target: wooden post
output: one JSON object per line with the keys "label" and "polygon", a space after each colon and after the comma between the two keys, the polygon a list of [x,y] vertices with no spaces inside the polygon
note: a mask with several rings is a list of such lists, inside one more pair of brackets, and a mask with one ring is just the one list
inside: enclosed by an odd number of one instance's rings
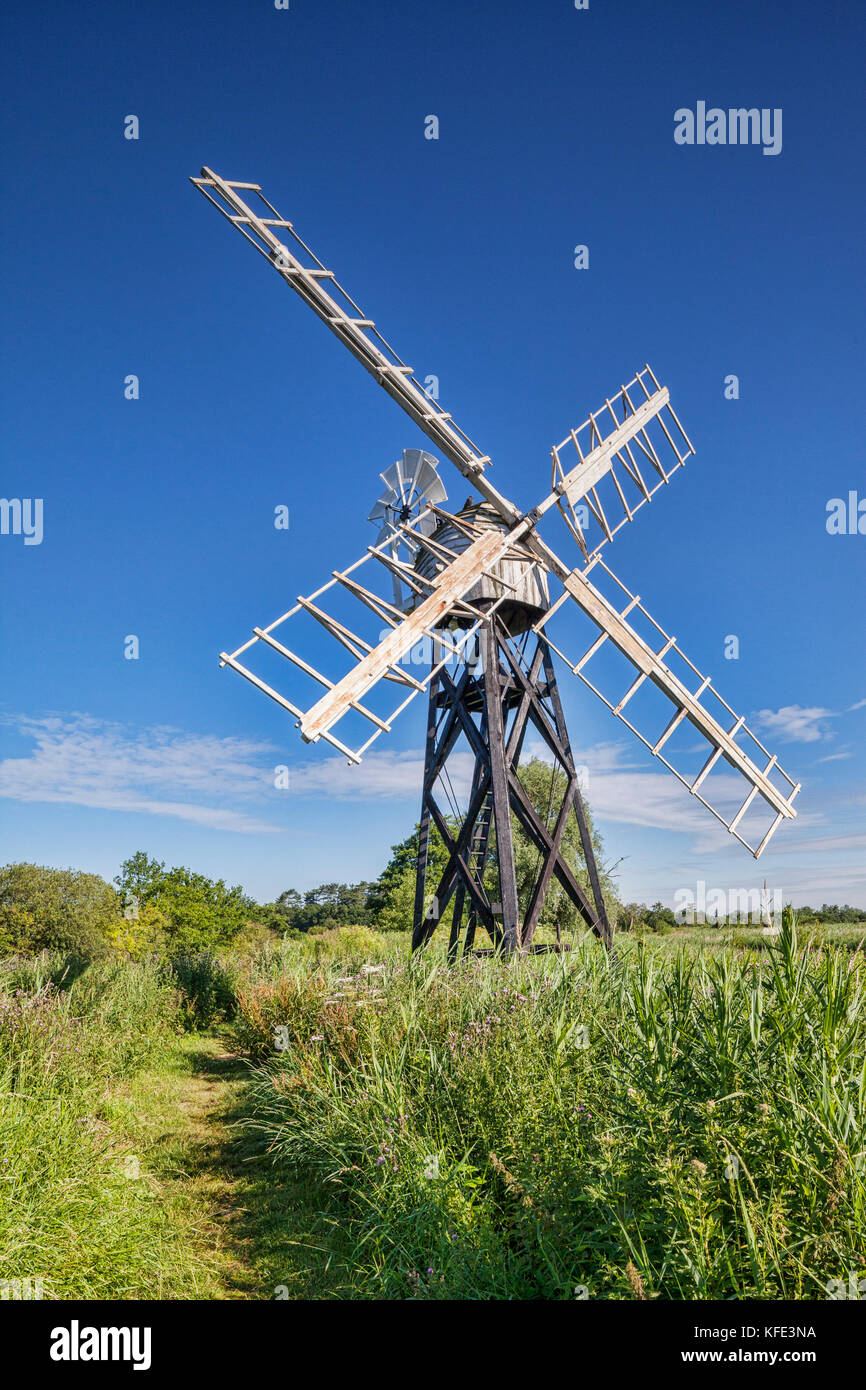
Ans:
{"label": "wooden post", "polygon": [[[604,943],[610,949],[613,945],[613,933],[608,919],[594,852],[575,768],[572,800],[578,824],[583,852],[599,922],[602,928]],[[550,689],[550,698],[559,737],[574,769],[573,758],[551,656],[546,642],[540,638],[543,649],[543,658],[545,673]]]}
{"label": "wooden post", "polygon": [[506,762],[502,704],[502,684],[499,662],[499,642],[494,620],[487,620],[480,629],[483,680],[493,801],[493,815],[496,833],[496,851],[498,864],[504,952],[508,955],[519,949],[521,944],[519,912],[511,821],[508,773]]}
{"label": "wooden post", "polygon": [[[436,736],[436,695],[439,683],[438,676],[434,676],[430,685],[427,730],[425,748],[425,768],[419,829],[418,852],[416,867],[416,883],[414,904],[412,950],[420,946],[425,914],[424,905],[429,848],[429,836],[430,814],[427,780],[427,771],[432,762]],[[434,646],[433,661],[434,669],[437,663],[437,654]]]}

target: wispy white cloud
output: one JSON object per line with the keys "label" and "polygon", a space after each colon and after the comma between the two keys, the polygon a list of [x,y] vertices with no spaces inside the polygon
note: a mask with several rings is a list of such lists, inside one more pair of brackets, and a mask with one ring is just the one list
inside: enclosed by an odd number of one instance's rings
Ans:
{"label": "wispy white cloud", "polygon": [[169,816],[208,828],[255,833],[279,830],[278,826],[236,808],[236,802],[262,797],[273,782],[273,763],[263,763],[270,746],[250,740],[187,734],[167,727],[136,729],[75,713],[42,717],[6,716],[1,721],[32,743],[27,755],[0,760],[0,796],[19,802],[62,803],[117,811]]}
{"label": "wispy white cloud", "polygon": [[828,722],[845,714],[866,708],[866,697],[841,710],[834,710],[819,706],[807,707],[796,705],[785,706],[776,711],[765,709],[758,711],[754,718],[757,725],[778,737],[782,742],[814,742],[835,737],[834,731],[826,726]]}
{"label": "wispy white cloud", "polygon": [[823,707],[802,707],[798,705],[788,705],[776,711],[768,709],[759,710],[754,719],[758,726],[768,731],[783,742],[812,742],[833,736],[832,732],[826,728],[826,721],[836,717],[836,712]]}
{"label": "wispy white cloud", "polygon": [[[420,796],[424,765],[423,755],[416,750],[398,752],[390,751],[367,753],[360,765],[349,765],[344,758],[337,756],[291,765],[290,788],[294,795],[320,796],[342,801],[375,800],[380,798],[407,799]],[[460,755],[469,767],[467,778],[471,775],[471,756]]]}
{"label": "wispy white cloud", "polygon": [[[195,826],[242,833],[275,833],[284,828],[274,813],[274,765],[284,757],[270,744],[250,739],[195,735],[167,727],[135,728],[71,712],[36,718],[7,716],[0,721],[23,742],[24,752],[0,760],[0,796],[15,802],[50,803],[172,818]],[[663,895],[671,882],[688,881],[696,856],[711,856],[715,866],[740,864],[743,851],[667,771],[657,770],[631,744],[610,742],[573,750],[576,764],[586,768],[588,803],[614,845],[623,834],[612,827],[634,827],[632,869],[648,887],[635,885],[632,896]],[[803,899],[862,900],[866,880],[865,835],[858,823],[838,824],[815,804],[773,841],[786,885],[799,890]],[[382,800],[405,801],[410,818],[415,815],[424,770],[421,751],[370,752],[360,767],[349,767],[341,757],[322,756],[290,765],[290,799],[297,809],[304,801],[358,803],[344,812],[348,834],[355,816],[372,816]],[[460,804],[465,805],[473,767],[472,753],[458,751],[450,765],[451,787]],[[739,778],[725,774],[714,790],[722,810],[743,800]],[[658,838],[639,849],[642,830],[670,832],[664,862],[658,860]],[[526,756],[547,756],[544,744],[528,739]],[[853,804],[866,803],[866,797],[848,796]]]}
{"label": "wispy white cloud", "polygon": [[[573,749],[575,763],[582,771],[587,797],[597,818],[647,828],[673,830],[698,836],[697,847],[703,850],[725,843],[728,837],[670,773],[645,769],[635,762],[633,750],[624,744],[604,743],[585,749]],[[420,797],[423,773],[423,757],[418,751],[402,752],[374,752],[367,755],[360,766],[350,766],[339,756],[292,766],[290,787],[294,795],[320,796],[342,801],[374,801],[382,798],[415,800]],[[456,751],[449,762],[450,790],[462,808],[466,806],[474,764],[472,753]],[[734,774],[718,782],[715,794],[734,809],[744,797],[739,778]],[[528,739],[523,755],[551,760],[546,746],[541,740]],[[442,805],[447,806],[447,797],[443,792]]]}
{"label": "wispy white cloud", "polygon": [[844,752],[839,752],[817,759],[817,763],[824,763],[849,759],[854,755],[849,751]]}
{"label": "wispy white cloud", "polygon": [[[866,832],[831,831],[822,835],[781,837],[778,843],[774,841],[774,854],[786,854],[799,856],[814,853],[827,854],[835,852],[848,853],[855,850],[866,850]],[[863,871],[866,875],[866,857],[864,857]]]}

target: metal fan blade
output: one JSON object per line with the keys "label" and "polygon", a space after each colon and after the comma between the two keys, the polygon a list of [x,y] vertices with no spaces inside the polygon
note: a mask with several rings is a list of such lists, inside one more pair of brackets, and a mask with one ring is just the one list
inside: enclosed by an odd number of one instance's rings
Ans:
{"label": "metal fan blade", "polygon": [[390,497],[386,494],[376,502],[367,519],[372,522],[386,519],[389,514],[394,512],[394,502],[400,500],[395,496]]}
{"label": "metal fan blade", "polygon": [[387,487],[394,493],[396,498],[405,506],[409,495],[406,489],[407,480],[404,476],[402,463],[402,459],[397,461],[380,474]]}
{"label": "metal fan blade", "polygon": [[418,491],[426,501],[437,504],[447,499],[447,493],[436,468],[427,454],[423,459],[417,480]]}
{"label": "metal fan blade", "polygon": [[404,478],[407,485],[407,495],[410,499],[418,483],[418,479],[426,460],[424,451],[417,449],[403,450],[402,463]]}
{"label": "metal fan blade", "polygon": [[[398,526],[404,507],[418,512],[429,502],[437,504],[447,500],[447,492],[439,477],[435,459],[426,451],[419,449],[403,450],[402,457],[380,475],[387,488],[369,513],[368,520],[385,522]],[[435,522],[423,533],[429,535],[435,527]]]}

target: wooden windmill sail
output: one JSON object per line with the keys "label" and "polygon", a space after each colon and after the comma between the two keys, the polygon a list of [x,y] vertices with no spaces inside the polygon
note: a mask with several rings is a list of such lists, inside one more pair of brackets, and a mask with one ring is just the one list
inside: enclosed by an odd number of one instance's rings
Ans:
{"label": "wooden windmill sail", "polygon": [[[609,944],[611,937],[551,656],[555,654],[757,859],[782,820],[793,818],[797,785],[677,644],[606,564],[604,552],[617,533],[666,485],[694,451],[663,387],[647,365],[552,450],[551,488],[528,513],[503,496],[489,480],[490,460],[431,398],[355,303],[254,184],[225,181],[206,167],[192,182],[277,271],[463,475],[480,499],[451,514],[440,507],[443,497],[433,483],[407,506],[404,490],[418,459],[396,465],[372,518],[385,523],[375,546],[237,647],[220,659],[292,714],[306,742],[326,740],[355,764],[418,694],[429,699],[413,945],[423,945],[452,901],[451,947],[457,950],[466,908],[465,948],[471,948],[478,921],[499,949],[530,949],[546,893],[555,878],[591,927]],[[546,821],[527,796],[516,773],[528,728],[540,735],[561,775],[562,796]],[[539,871],[526,912],[520,921],[511,816],[539,853]],[[470,751],[466,814],[447,816],[438,787],[448,784],[458,738]],[[323,672],[301,653],[288,634],[303,623],[326,635],[343,664]],[[565,824],[576,815],[588,874],[585,887],[561,853]],[[449,860],[430,900],[427,872],[430,823],[445,840]],[[539,533],[541,522],[559,525],[571,558],[563,559]],[[252,668],[254,651],[275,663],[277,685]],[[581,646],[566,652],[570,626],[580,618],[588,631]],[[484,869],[494,853],[499,897],[491,897]],[[407,657],[427,643],[430,669],[420,671]],[[610,677],[612,664],[621,683],[610,695],[602,688]],[[285,694],[287,672],[307,688]]]}

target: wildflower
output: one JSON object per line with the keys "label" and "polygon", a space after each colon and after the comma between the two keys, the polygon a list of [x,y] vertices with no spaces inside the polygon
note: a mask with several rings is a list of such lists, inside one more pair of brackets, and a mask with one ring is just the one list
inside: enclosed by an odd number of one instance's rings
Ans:
{"label": "wildflower", "polygon": [[696,1158],[691,1161],[691,1167],[699,1176],[703,1176],[706,1172],[707,1165],[702,1161]]}
{"label": "wildflower", "polygon": [[310,1042],[321,1042],[325,1040],[324,1035],[312,1035],[310,1038]]}

